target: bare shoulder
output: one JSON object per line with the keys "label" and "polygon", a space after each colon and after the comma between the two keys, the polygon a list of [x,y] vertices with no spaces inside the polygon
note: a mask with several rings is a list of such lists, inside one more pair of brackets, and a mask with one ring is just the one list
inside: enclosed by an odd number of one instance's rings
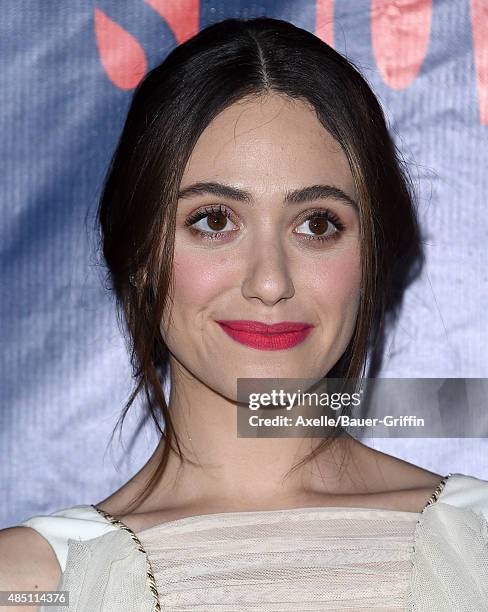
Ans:
{"label": "bare shoulder", "polygon": [[366,475],[371,487],[387,492],[392,491],[420,489],[428,490],[438,485],[444,475],[439,474],[400,458],[362,444],[359,447],[359,453],[356,461],[358,465],[364,466]]}
{"label": "bare shoulder", "polygon": [[405,460],[360,443],[354,445],[355,453],[353,465],[357,468],[356,472],[360,474],[364,481],[365,485],[363,492],[371,495],[371,500],[377,503],[377,507],[413,512],[419,512],[424,508],[438,488],[442,488],[442,484],[447,474],[440,474],[429,470]]}
{"label": "bare shoulder", "polygon": [[[26,526],[16,526],[0,530],[0,591],[11,590],[55,590],[61,575],[61,569],[54,551],[49,543],[35,530]],[[32,606],[23,607],[15,606],[16,611],[34,612]],[[0,609],[6,609],[1,605]]]}

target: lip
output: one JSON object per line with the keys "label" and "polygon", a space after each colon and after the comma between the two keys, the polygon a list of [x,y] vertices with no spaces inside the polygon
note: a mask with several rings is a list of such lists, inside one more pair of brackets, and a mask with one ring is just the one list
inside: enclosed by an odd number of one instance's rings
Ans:
{"label": "lip", "polygon": [[273,324],[262,323],[257,321],[239,320],[220,320],[216,321],[229,336],[238,342],[245,345],[262,350],[281,350],[293,347],[304,341],[311,331],[314,326],[307,323],[285,321]]}

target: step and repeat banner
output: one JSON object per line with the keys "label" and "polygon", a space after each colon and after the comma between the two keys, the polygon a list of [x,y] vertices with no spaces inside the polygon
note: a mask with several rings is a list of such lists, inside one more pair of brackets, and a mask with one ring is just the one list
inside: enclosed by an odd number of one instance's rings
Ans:
{"label": "step and repeat banner", "polygon": [[[6,1],[1,5],[0,34],[1,277],[0,323],[2,344],[0,376],[0,528],[36,515],[81,503],[96,503],[128,480],[148,460],[158,440],[151,424],[144,421],[143,403],[133,405],[120,436],[109,438],[132,387],[128,355],[116,319],[116,312],[96,250],[93,220],[102,180],[124,122],[133,91],[146,72],[161,62],[170,50],[210,24],[228,17],[250,18],[262,15],[285,19],[316,34],[356,64],[379,98],[397,145],[408,164],[418,195],[420,221],[424,232],[426,262],[421,276],[408,288],[396,329],[389,334],[380,378],[437,379],[426,396],[449,399],[436,405],[449,425],[446,437],[365,439],[368,444],[439,473],[462,472],[488,479],[487,427],[484,421],[473,438],[461,424],[470,394],[482,408],[488,375],[488,178],[488,3],[482,0],[328,0],[246,1],[150,0]],[[413,386],[411,403],[418,402],[418,387]],[[456,385],[445,384],[450,379],[461,379]]]}

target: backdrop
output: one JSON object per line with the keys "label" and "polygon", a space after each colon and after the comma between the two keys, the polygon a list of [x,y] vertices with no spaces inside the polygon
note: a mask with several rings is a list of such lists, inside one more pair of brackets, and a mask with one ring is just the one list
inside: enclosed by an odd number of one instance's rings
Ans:
{"label": "backdrop", "polygon": [[[30,2],[26,0],[3,1],[0,42],[1,197],[1,311],[2,362],[0,369],[0,527],[10,526],[30,517],[81,503],[96,503],[124,483],[144,464],[155,448],[156,438],[149,424],[139,426],[143,410],[136,403],[120,438],[108,439],[132,385],[128,356],[116,322],[114,304],[103,283],[103,271],[97,263],[91,229],[101,181],[120,132],[133,91],[145,72],[162,61],[169,51],[207,25],[227,17],[269,16],[286,19],[316,34],[357,64],[381,101],[395,139],[410,167],[419,196],[419,215],[427,239],[425,272],[408,290],[396,332],[390,335],[381,377],[409,377],[486,378],[488,374],[488,220],[486,201],[488,149],[488,3],[481,0],[289,0],[277,1],[119,0]],[[487,438],[371,440],[375,447],[443,474],[456,471],[488,478]]]}

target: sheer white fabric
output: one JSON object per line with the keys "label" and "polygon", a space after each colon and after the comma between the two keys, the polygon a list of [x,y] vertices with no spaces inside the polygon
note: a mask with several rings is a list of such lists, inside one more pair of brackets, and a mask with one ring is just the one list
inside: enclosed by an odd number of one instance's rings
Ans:
{"label": "sheer white fabric", "polygon": [[274,611],[372,609],[405,610],[407,585],[411,568],[410,561],[417,514],[374,510],[321,508],[249,513],[237,513],[192,517],[141,532],[138,536],[149,556],[163,609],[175,611],[235,612],[252,611]]}
{"label": "sheer white fabric", "polygon": [[66,567],[68,548],[68,540],[76,538],[82,540],[92,539],[114,530],[114,526],[103,517],[90,505],[85,504],[56,511],[49,515],[41,515],[35,516],[21,523],[20,526],[25,526],[33,528],[47,540],[55,553],[62,570]]}
{"label": "sheer white fabric", "polygon": [[[83,541],[69,539],[67,562],[57,589],[70,591],[70,612],[153,612],[155,600],[146,575],[146,553],[151,565],[162,610],[218,612],[352,610],[406,610],[410,612],[488,612],[488,481],[454,473],[448,480],[437,502],[428,506],[420,513],[358,508],[310,508],[249,512],[233,512],[189,517],[154,526],[137,534],[145,552],[140,550],[128,532],[113,525],[111,532]],[[44,612],[67,609],[49,606]]]}
{"label": "sheer white fabric", "polygon": [[487,612],[488,608],[488,524],[486,516],[445,503],[437,503],[423,512],[420,520],[416,527],[415,546],[412,557],[412,572],[409,587],[407,609],[413,611]]}
{"label": "sheer white fabric", "polygon": [[129,534],[121,529],[116,529],[103,536],[84,541],[69,540],[67,566],[58,583],[57,590],[69,591],[69,606],[41,606],[38,612],[73,612],[153,612],[155,600],[147,586],[146,577],[146,555],[138,550]]}

